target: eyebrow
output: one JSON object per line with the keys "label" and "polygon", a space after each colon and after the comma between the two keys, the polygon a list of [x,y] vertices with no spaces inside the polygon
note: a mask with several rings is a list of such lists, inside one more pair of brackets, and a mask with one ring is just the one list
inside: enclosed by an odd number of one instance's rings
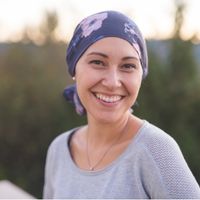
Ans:
{"label": "eyebrow", "polygon": [[86,56],[93,55],[97,55],[101,56],[105,58],[109,58],[108,57],[107,55],[100,52],[92,52],[90,53]]}
{"label": "eyebrow", "polygon": [[[93,55],[97,55],[101,56],[105,58],[109,58],[109,56],[103,53],[99,52],[92,52],[87,55],[88,56]],[[134,56],[125,56],[127,57],[123,57],[121,60],[125,61],[124,60],[132,59],[139,60],[138,57]]]}
{"label": "eyebrow", "polygon": [[122,60],[124,61],[125,60],[132,59],[139,60],[138,57],[134,56],[125,56],[127,57],[123,57]]}

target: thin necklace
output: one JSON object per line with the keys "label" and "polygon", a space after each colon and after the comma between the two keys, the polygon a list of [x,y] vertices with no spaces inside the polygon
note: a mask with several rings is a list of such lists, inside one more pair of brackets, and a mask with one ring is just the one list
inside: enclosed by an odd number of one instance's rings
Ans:
{"label": "thin necklace", "polygon": [[114,141],[106,150],[102,155],[98,161],[97,159],[97,162],[93,165],[91,165],[90,157],[89,156],[88,138],[89,136],[87,132],[87,139],[86,148],[87,158],[89,169],[90,171],[94,171],[95,169],[101,162],[108,153],[112,148],[114,146],[118,143],[123,134],[124,131],[122,131],[119,135]]}

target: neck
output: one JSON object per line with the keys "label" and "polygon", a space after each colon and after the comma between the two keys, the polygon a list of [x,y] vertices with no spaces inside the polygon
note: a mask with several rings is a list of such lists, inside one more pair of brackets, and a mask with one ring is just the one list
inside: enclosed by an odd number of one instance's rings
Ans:
{"label": "neck", "polygon": [[89,137],[89,139],[90,145],[95,146],[95,147],[105,145],[113,142],[113,140],[119,136],[119,135],[125,133],[127,130],[129,125],[130,117],[131,119],[131,114],[128,114],[116,122],[112,123],[102,123],[95,121],[92,117],[88,117],[88,124],[87,133]]}

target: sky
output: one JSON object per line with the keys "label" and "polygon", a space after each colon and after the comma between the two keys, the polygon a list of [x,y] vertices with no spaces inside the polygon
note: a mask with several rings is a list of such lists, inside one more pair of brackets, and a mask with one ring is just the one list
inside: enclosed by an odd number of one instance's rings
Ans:
{"label": "sky", "polygon": [[[76,25],[83,18],[94,13],[105,10],[117,10],[127,14],[137,23],[145,37],[146,38],[151,38],[164,39],[171,36],[173,25],[173,17],[175,9],[174,2],[176,0],[102,0],[98,1],[94,0],[0,0],[0,42],[8,40],[15,41],[19,39],[22,31],[27,27],[31,27],[37,29],[43,18],[45,11],[57,11],[59,22],[59,26],[56,32],[57,34],[57,38],[64,41],[69,40]],[[199,23],[200,15],[200,0],[181,0],[185,2],[187,7],[186,12],[186,18],[183,31],[182,32],[184,38],[190,38],[194,33],[198,33],[198,37],[200,41],[200,27]]]}

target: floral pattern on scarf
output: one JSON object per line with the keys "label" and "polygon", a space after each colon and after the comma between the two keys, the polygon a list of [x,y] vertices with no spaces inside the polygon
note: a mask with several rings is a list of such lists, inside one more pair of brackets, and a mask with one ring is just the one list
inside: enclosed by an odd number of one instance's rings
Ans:
{"label": "floral pattern on scarf", "polygon": [[[138,35],[136,28],[130,24],[129,23],[125,23],[124,26],[124,32],[132,39],[135,35],[137,38],[137,33]],[[132,44],[135,49],[137,52],[139,56],[139,58],[141,58],[141,54],[139,45],[133,41]]]}
{"label": "floral pattern on scarf", "polygon": [[106,13],[100,13],[95,15],[94,15],[89,18],[85,20],[80,24],[83,32],[82,33],[82,37],[86,37],[88,36],[94,31],[98,30],[102,25],[104,20],[107,18],[108,14]]}

